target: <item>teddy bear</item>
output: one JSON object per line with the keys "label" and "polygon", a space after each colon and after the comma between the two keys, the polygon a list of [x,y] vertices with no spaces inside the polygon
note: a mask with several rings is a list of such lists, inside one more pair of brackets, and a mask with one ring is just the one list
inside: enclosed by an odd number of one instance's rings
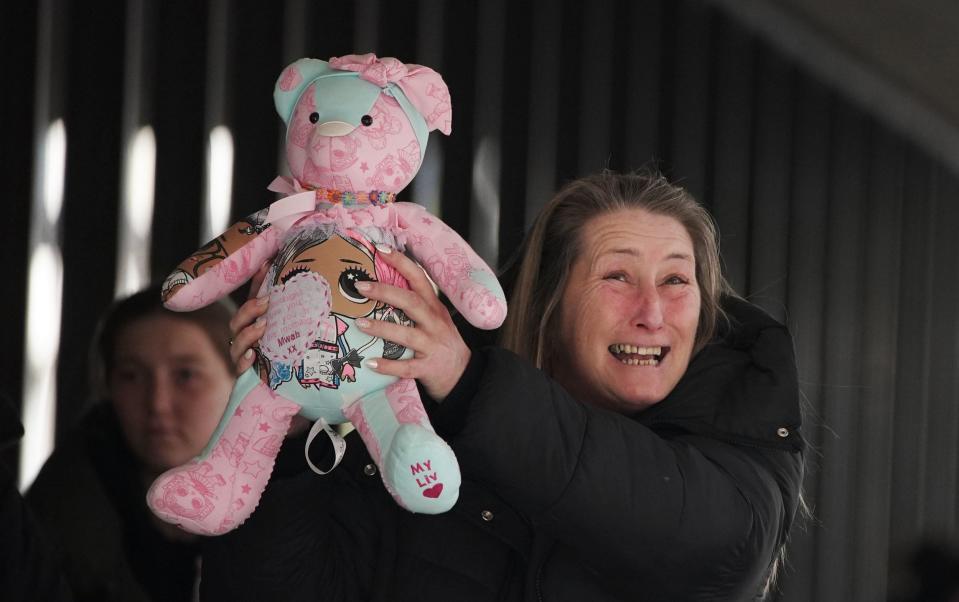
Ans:
{"label": "teddy bear", "polygon": [[449,510],[456,503],[461,477],[453,450],[433,431],[414,381],[380,374],[364,366],[363,358],[408,358],[413,352],[396,343],[362,334],[353,321],[362,317],[415,326],[401,310],[364,297],[355,284],[374,280],[409,289],[407,281],[382,260],[381,252],[404,252],[418,262],[459,313],[478,328],[493,329],[502,323],[507,311],[504,293],[493,271],[455,231],[420,205],[395,200],[421,166],[430,130],[451,134],[451,96],[441,76],[430,68],[368,54],[334,57],[327,61],[304,57],[285,67],[274,86],[274,104],[287,127],[285,152],[291,178],[278,177],[268,188],[285,196],[235,224],[184,261],[165,279],[162,294],[166,308],[186,312],[209,304],[245,284],[266,261],[270,266],[257,296],[269,296],[266,331],[257,345],[255,365],[239,376],[221,420],[201,454],[184,465],[166,471],[154,481],[147,494],[148,505],[157,516],[192,533],[217,536],[239,526],[253,513],[271,476],[277,454],[296,414],[314,422],[306,446],[322,432],[330,438],[335,453],[330,468],[311,467],[320,474],[333,469],[345,453],[345,442],[333,426],[349,422],[357,430],[391,496],[410,512],[435,514]]}

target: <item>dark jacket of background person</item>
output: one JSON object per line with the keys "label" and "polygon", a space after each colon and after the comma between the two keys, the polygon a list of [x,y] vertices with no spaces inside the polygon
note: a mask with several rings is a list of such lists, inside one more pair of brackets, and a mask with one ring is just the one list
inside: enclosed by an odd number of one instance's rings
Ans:
{"label": "dark jacket of background person", "polygon": [[104,402],[95,405],[78,427],[54,452],[27,493],[27,502],[44,526],[65,550],[67,576],[77,601],[187,601],[192,599],[198,567],[197,544],[172,543],[161,536],[145,503],[145,489],[133,453],[126,444],[111,404]]}
{"label": "dark jacket of background person", "polygon": [[[56,553],[49,540],[45,538],[18,491],[13,472],[9,467],[0,463],[0,599],[9,602],[27,601],[34,602],[49,601],[66,602],[72,599]],[[16,410],[6,398],[0,395],[0,451],[18,441],[23,432]]]}
{"label": "dark jacket of background person", "polygon": [[497,349],[476,350],[464,376],[447,399],[431,410],[434,425],[456,450],[464,478],[459,500],[451,512],[436,516],[414,515],[399,508],[387,495],[358,439],[352,436],[344,462],[325,478],[304,470],[302,440],[287,440],[271,482],[254,516],[232,533],[208,540],[201,584],[202,600],[458,600],[733,600],[754,598],[764,582],[774,550],[785,540],[797,507],[803,468],[797,379],[791,339],[785,328],[748,303],[729,301],[736,323],[732,331],[697,354],[677,388],[664,400],[632,418],[576,403],[554,382],[509,352]]}

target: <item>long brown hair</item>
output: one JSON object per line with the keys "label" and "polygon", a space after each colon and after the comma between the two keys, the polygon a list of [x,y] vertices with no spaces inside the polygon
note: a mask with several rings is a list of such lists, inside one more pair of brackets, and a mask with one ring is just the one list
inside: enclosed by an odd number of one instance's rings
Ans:
{"label": "long brown hair", "polygon": [[535,221],[518,252],[521,261],[510,301],[509,313],[500,335],[501,344],[549,373],[551,357],[557,346],[557,331],[553,322],[559,315],[558,308],[573,263],[581,252],[583,227],[593,218],[615,211],[640,208],[655,214],[674,218],[683,225],[693,242],[697,283],[700,288],[701,308],[694,349],[697,353],[715,333],[718,321],[724,315],[720,306],[720,297],[733,291],[722,274],[717,228],[710,214],[684,189],[671,183],[660,173],[649,167],[630,173],[618,173],[607,170],[572,181],[563,187],[547,204]]}

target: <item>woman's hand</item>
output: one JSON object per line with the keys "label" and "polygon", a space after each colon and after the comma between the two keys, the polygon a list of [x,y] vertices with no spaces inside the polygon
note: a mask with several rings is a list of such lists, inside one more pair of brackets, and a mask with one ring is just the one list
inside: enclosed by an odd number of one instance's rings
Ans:
{"label": "woman's hand", "polygon": [[255,356],[252,347],[265,334],[266,320],[264,316],[268,308],[269,295],[256,299],[256,295],[260,288],[268,268],[268,264],[264,264],[251,279],[248,300],[240,306],[230,321],[230,328],[232,336],[230,347],[231,358],[234,363],[237,376],[242,374],[254,364]]}
{"label": "woman's hand", "polygon": [[[269,298],[268,293],[260,298],[255,297],[267,273],[269,264],[265,263],[251,279],[248,300],[241,305],[230,321],[230,327],[233,338],[231,339],[230,352],[238,376],[251,367],[255,360],[255,354],[252,347],[263,336],[266,326],[266,320],[264,316],[268,308]],[[310,425],[310,421],[299,414],[292,418],[290,428],[285,436],[290,437],[306,431]]]}
{"label": "woman's hand", "polygon": [[397,343],[414,351],[413,359],[391,360],[383,358],[367,359],[364,364],[382,374],[417,379],[433,399],[441,401],[448,395],[463,374],[471,356],[471,352],[458,332],[447,309],[436,295],[431,283],[420,267],[403,254],[379,248],[382,259],[409,281],[410,289],[403,289],[381,282],[359,282],[355,286],[367,297],[393,306],[401,310],[415,323],[415,328],[383,321],[360,318],[355,321],[356,326],[364,333]]}

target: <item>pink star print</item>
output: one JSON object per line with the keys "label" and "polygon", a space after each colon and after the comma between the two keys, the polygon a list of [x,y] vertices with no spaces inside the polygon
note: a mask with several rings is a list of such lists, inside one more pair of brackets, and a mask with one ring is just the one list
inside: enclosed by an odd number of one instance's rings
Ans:
{"label": "pink star print", "polygon": [[242,490],[244,494],[249,494],[251,490],[251,488],[248,484],[244,484],[242,487]]}
{"label": "pink star print", "polygon": [[432,225],[433,224],[433,220],[427,217],[425,217],[421,219],[422,223],[428,226]]}
{"label": "pink star print", "polygon": [[360,167],[361,171],[365,173],[366,172],[369,170],[368,164],[364,161],[365,162],[362,162]]}
{"label": "pink star print", "polygon": [[267,432],[271,429],[270,425],[266,422],[264,422],[259,424],[259,429],[263,432]]}
{"label": "pink star print", "polygon": [[258,461],[254,462],[242,462],[245,466],[243,473],[248,474],[256,478],[257,478],[259,474],[265,467],[261,465]]}
{"label": "pink star print", "polygon": [[253,408],[254,415],[262,415],[263,411],[263,409],[261,405],[255,405]]}
{"label": "pink star print", "polygon": [[234,415],[238,417],[242,417],[244,410],[243,408],[239,407],[237,408],[236,409]]}

